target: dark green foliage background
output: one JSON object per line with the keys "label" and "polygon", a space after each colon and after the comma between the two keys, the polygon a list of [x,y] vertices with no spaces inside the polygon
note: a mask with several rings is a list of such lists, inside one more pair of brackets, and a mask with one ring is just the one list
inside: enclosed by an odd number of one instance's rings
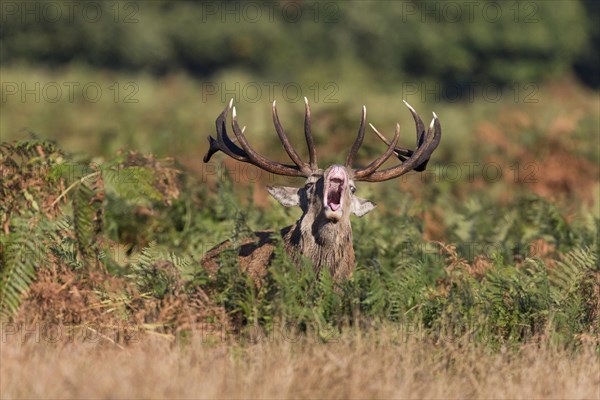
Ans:
{"label": "dark green foliage background", "polygon": [[354,70],[381,88],[391,81],[417,79],[455,86],[491,83],[537,82],[572,70],[588,85],[598,87],[600,10],[596,1],[509,1],[449,2],[428,0],[391,2],[375,1],[277,2],[186,2],[182,1],[78,2],[71,9],[65,6],[53,7],[44,1],[11,2],[3,7],[2,26],[0,30],[0,61],[3,66],[23,62],[55,66],[73,62],[81,62],[95,67],[122,70],[146,70],[158,74],[182,70],[205,79],[228,69],[242,70],[262,79],[272,80],[305,79],[327,80],[337,76],[340,70]]}

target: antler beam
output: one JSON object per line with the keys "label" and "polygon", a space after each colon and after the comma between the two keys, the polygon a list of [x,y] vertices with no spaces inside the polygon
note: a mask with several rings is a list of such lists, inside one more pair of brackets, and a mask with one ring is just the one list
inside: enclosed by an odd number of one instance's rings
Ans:
{"label": "antler beam", "polygon": [[[413,170],[420,171],[424,170],[433,152],[437,147],[441,139],[441,125],[437,116],[435,113],[427,132],[425,130],[423,122],[412,106],[405,102],[411,113],[416,124],[417,146],[415,151],[400,147],[396,147],[399,131],[399,127],[397,126],[395,138],[390,142],[370,123],[371,127],[382,141],[388,145],[388,150],[375,161],[365,168],[355,170],[355,180],[359,181],[378,182],[396,178]],[[401,162],[399,165],[379,171],[375,171],[394,152]],[[378,166],[373,168],[374,164]]]}
{"label": "antler beam", "polygon": [[[215,152],[221,151],[236,160],[252,164],[263,170],[279,175],[308,177],[318,171],[316,152],[311,130],[311,113],[308,101],[305,97],[305,112],[304,131],[309,154],[309,163],[304,162],[289,140],[279,120],[275,101],[272,106],[273,122],[278,136],[285,150],[295,165],[284,164],[270,160],[255,151],[250,145],[238,123],[236,110],[233,106],[232,128],[239,146],[227,135],[226,122],[229,110],[232,108],[233,98],[216,120],[217,139],[209,136],[209,149],[204,157],[204,162],[208,162]],[[425,169],[433,151],[437,148],[441,139],[441,125],[435,112],[429,127],[426,132],[423,122],[412,106],[405,102],[415,120],[417,141],[415,151],[397,146],[400,130],[397,124],[394,138],[390,142],[371,124],[369,124],[376,134],[388,147],[386,151],[364,168],[354,169],[354,179],[358,181],[378,182],[396,178],[413,170],[421,171]],[[361,121],[357,136],[345,161],[345,167],[350,168],[363,141],[366,122],[366,107],[363,106]],[[378,171],[381,166],[387,161],[392,154],[396,155],[401,163],[393,167]]]}
{"label": "antler beam", "polygon": [[279,137],[286,151],[295,165],[284,164],[270,160],[261,155],[252,148],[245,136],[237,121],[237,112],[233,106],[232,127],[233,131],[237,140],[241,146],[241,148],[231,140],[227,133],[226,126],[226,121],[229,110],[232,108],[233,98],[224,110],[218,117],[216,121],[217,138],[208,137],[209,143],[209,149],[204,157],[204,162],[208,162],[216,152],[221,151],[235,160],[252,164],[263,170],[279,175],[290,176],[300,176],[307,177],[311,175],[312,171],[317,170],[315,150],[310,129],[310,111],[307,100],[305,99],[307,109],[305,117],[305,129],[306,141],[309,146],[310,164],[303,162],[298,154],[289,141],[278,119],[275,102],[273,104],[273,117],[276,130]]}

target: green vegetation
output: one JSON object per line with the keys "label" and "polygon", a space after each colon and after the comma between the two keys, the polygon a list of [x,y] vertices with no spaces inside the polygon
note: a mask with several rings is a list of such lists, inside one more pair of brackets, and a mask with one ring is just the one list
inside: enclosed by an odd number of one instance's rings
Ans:
{"label": "green vegetation", "polygon": [[[48,322],[85,330],[91,323],[104,333],[117,330],[116,344],[128,342],[125,328],[164,338],[192,341],[198,331],[242,343],[283,331],[328,342],[338,336],[370,334],[370,341],[380,332],[402,332],[436,342],[468,339],[493,349],[542,342],[566,348],[600,344],[600,269],[599,254],[600,204],[598,64],[598,1],[526,2],[481,2],[480,7],[501,7],[504,16],[496,23],[480,12],[454,20],[451,9],[439,9],[450,2],[399,2],[397,8],[383,2],[276,2],[273,20],[266,16],[256,23],[240,10],[253,2],[79,2],[79,7],[100,7],[105,17],[92,24],[78,12],[72,21],[35,20],[19,13],[24,4],[41,9],[55,2],[3,3],[0,42],[2,72],[0,132],[0,319],[19,323]],[[360,195],[379,204],[375,211],[353,223],[357,268],[349,282],[335,282],[326,274],[316,278],[309,265],[297,272],[280,245],[268,274],[260,288],[239,268],[234,249],[224,254],[214,275],[202,269],[198,260],[211,248],[227,238],[237,244],[256,230],[282,228],[297,219],[299,211],[270,206],[264,185],[282,181],[216,155],[208,166],[201,161],[217,115],[234,96],[241,125],[248,126],[248,137],[258,151],[281,161],[283,152],[271,125],[270,103],[277,99],[280,116],[293,142],[300,143],[304,95],[312,102],[314,136],[321,165],[338,162],[354,140],[362,104],[368,107],[367,119],[386,135],[399,120],[402,146],[413,145],[413,123],[401,100],[408,100],[426,120],[433,109],[442,121],[443,138],[426,172],[383,183],[359,185]],[[367,136],[357,161],[364,164],[383,149],[374,136]],[[293,22],[285,11],[298,6],[305,17]],[[434,20],[424,20],[423,6],[436,9]],[[225,5],[239,11],[224,14]]]}
{"label": "green vegetation", "polygon": [[[270,273],[260,289],[240,269],[233,251],[224,255],[216,276],[211,276],[197,263],[203,252],[226,236],[238,241],[256,228],[281,226],[290,216],[253,207],[251,195],[243,207],[233,191],[232,177],[223,177],[214,193],[188,174],[178,174],[171,161],[125,152],[110,160],[85,164],[75,161],[49,141],[33,140],[3,145],[1,162],[5,178],[2,187],[2,265],[1,308],[4,318],[38,318],[75,325],[91,321],[108,326],[119,320],[138,322],[139,329],[183,336],[204,324],[214,324],[238,338],[250,337],[257,328],[267,333],[285,326],[297,333],[317,334],[326,342],[347,328],[371,329],[391,324],[399,329],[415,329],[425,335],[442,340],[467,336],[494,347],[547,339],[571,346],[600,334],[598,239],[599,217],[585,208],[571,212],[537,195],[526,192],[503,204],[484,192],[471,193],[467,202],[459,201],[442,185],[426,184],[418,190],[439,192],[435,195],[424,195],[419,205],[410,191],[392,206],[353,223],[358,266],[352,280],[336,284],[326,274],[317,279],[309,266],[297,272],[280,247]],[[438,209],[443,201],[442,224],[446,229],[424,225],[419,215]],[[76,289],[79,301],[74,300],[73,290],[56,290],[56,284]],[[424,236],[438,236],[441,241],[424,240]]]}
{"label": "green vegetation", "polygon": [[377,83],[378,91],[397,80],[409,81],[420,80],[455,86],[467,86],[492,82],[504,85],[532,82],[574,71],[588,84],[598,86],[598,54],[600,9],[595,1],[518,1],[450,3],[428,0],[391,3],[374,1],[282,2],[174,2],[170,1],[78,2],[74,5],[49,5],[44,1],[13,2],[3,8],[5,14],[0,35],[2,64],[7,65],[25,62],[55,66],[70,62],[80,62],[102,68],[125,70],[144,70],[159,74],[184,70],[202,78],[213,77],[227,70],[242,71],[266,80],[313,80],[325,81],[344,76],[366,75],[366,80]]}

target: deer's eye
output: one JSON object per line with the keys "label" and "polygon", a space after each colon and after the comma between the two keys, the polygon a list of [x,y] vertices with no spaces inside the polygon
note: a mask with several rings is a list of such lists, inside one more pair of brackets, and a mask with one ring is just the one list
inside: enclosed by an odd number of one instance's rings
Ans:
{"label": "deer's eye", "polygon": [[314,184],[315,183],[309,183],[305,184],[305,189],[307,190],[311,190],[313,188]]}
{"label": "deer's eye", "polygon": [[352,193],[355,193],[356,191],[356,187],[354,186],[350,186],[350,189]]}

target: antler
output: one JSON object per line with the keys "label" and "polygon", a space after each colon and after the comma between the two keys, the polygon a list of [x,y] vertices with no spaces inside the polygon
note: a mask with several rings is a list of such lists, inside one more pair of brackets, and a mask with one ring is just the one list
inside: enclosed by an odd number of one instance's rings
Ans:
{"label": "antler", "polygon": [[346,159],[345,166],[347,167],[351,167],[355,156],[359,149],[362,144],[364,137],[366,117],[366,108],[364,105],[362,109],[361,121],[358,133],[354,143]]}
{"label": "antler", "polygon": [[235,107],[233,107],[232,127],[237,140],[241,146],[241,148],[234,143],[228,136],[226,128],[226,121],[229,110],[232,108],[233,98],[216,120],[217,138],[208,137],[210,147],[204,158],[204,162],[208,162],[214,153],[221,151],[236,160],[252,164],[264,170],[278,175],[307,177],[311,175],[313,171],[317,170],[316,154],[310,127],[311,122],[310,117],[310,110],[307,99],[305,98],[306,109],[305,116],[305,131],[306,141],[309,148],[310,164],[305,163],[300,157],[289,141],[281,125],[277,114],[276,103],[273,101],[273,120],[279,138],[288,154],[295,165],[284,164],[269,160],[255,151],[250,145],[239,126],[237,120],[237,116]]}
{"label": "antler", "polygon": [[[404,101],[413,116],[416,125],[417,143],[417,147],[415,151],[400,147],[396,147],[399,136],[399,125],[396,126],[396,132],[394,138],[390,143],[374,126],[370,124],[371,127],[382,141],[388,145],[388,150],[368,166],[364,168],[355,170],[355,174],[354,179],[358,181],[380,182],[398,177],[411,171],[411,170],[424,171],[433,151],[437,148],[441,139],[441,125],[436,114],[432,113],[434,117],[426,133],[425,131],[424,124],[414,108]],[[376,170],[390,157],[393,152],[401,162],[399,165],[380,171]]]}

